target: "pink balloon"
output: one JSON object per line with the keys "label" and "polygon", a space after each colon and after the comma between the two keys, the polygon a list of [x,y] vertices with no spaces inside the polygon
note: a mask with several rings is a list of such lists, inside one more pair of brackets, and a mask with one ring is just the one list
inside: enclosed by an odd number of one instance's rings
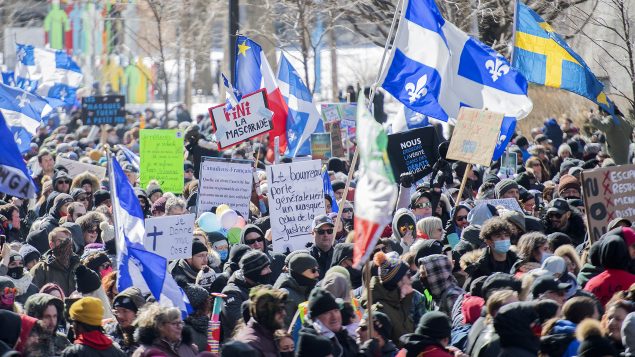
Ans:
{"label": "pink balloon", "polygon": [[233,226],[236,227],[243,228],[246,224],[246,222],[244,218],[240,216],[239,216],[237,220],[235,225]]}

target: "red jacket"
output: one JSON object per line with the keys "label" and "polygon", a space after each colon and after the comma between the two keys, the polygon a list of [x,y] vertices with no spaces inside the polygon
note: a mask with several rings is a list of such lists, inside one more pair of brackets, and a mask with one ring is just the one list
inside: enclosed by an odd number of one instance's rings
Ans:
{"label": "red jacket", "polygon": [[609,301],[616,292],[626,290],[635,282],[635,275],[623,270],[613,269],[606,269],[606,270],[588,281],[584,289],[586,291],[593,293],[604,306]]}

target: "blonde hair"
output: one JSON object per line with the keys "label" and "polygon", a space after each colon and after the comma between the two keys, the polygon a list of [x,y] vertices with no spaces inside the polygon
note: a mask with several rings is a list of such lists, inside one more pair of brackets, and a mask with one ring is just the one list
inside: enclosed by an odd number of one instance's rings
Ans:
{"label": "blonde hair", "polygon": [[487,300],[486,305],[489,318],[493,318],[497,314],[498,310],[506,304],[506,301],[518,294],[514,290],[508,289],[503,289],[505,290],[500,290],[493,292]]}
{"label": "blonde hair", "polygon": [[568,258],[576,266],[573,274],[577,276],[581,268],[582,264],[578,255],[575,250],[573,246],[566,244],[559,247],[554,251],[554,255],[559,256],[563,258]]}
{"label": "blonde hair", "polygon": [[162,306],[157,303],[151,303],[145,305],[139,312],[133,324],[140,328],[149,328],[154,329],[157,334],[159,333],[159,328],[164,324],[181,318],[181,313],[179,308]]}
{"label": "blonde hair", "polygon": [[443,229],[442,223],[441,219],[437,217],[431,216],[432,217],[427,217],[419,220],[416,224],[417,233],[422,233],[430,237],[431,237],[434,230],[439,229]]}

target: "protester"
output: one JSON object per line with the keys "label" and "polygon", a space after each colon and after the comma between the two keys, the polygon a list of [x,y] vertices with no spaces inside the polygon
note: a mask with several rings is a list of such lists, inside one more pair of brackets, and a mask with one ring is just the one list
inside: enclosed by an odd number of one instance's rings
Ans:
{"label": "protester", "polygon": [[181,316],[181,312],[176,308],[160,306],[158,303],[151,303],[144,306],[139,312],[133,324],[137,329],[136,340],[140,345],[131,356],[136,357],[141,357],[154,351],[155,355],[160,355],[170,357],[191,357],[196,356],[196,348],[192,345],[191,337],[184,328],[184,323]]}

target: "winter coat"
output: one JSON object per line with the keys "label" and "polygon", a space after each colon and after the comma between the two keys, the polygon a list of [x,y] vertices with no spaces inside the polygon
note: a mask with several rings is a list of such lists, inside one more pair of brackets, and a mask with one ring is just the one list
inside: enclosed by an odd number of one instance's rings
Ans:
{"label": "winter coat", "polygon": [[197,316],[189,315],[184,321],[185,326],[189,327],[190,329],[193,343],[197,346],[199,351],[205,351],[207,348],[207,340],[209,324],[210,319],[209,316]]}
{"label": "winter coat", "polygon": [[316,246],[314,244],[309,250],[309,254],[315,258],[318,263],[319,273],[320,274],[319,279],[323,279],[326,273],[331,266],[334,249],[335,248],[331,248],[328,252],[324,252]]}
{"label": "winter coat", "polygon": [[460,209],[466,209],[469,214],[470,207],[464,204],[458,204],[450,210],[450,218],[447,223],[445,227],[445,233],[444,242],[450,244],[451,241],[458,242],[462,235],[462,230],[455,223],[456,217]]}
{"label": "winter coat", "polygon": [[583,218],[581,214],[577,212],[572,212],[569,220],[567,225],[564,229],[558,230],[551,228],[549,224],[545,224],[545,234],[548,235],[552,233],[559,232],[566,234],[572,239],[574,246],[578,246],[584,242],[586,234],[586,226]]}
{"label": "winter coat", "polygon": [[499,337],[494,328],[492,324],[486,324],[481,332],[477,335],[473,345],[470,351],[470,356],[475,357],[497,357],[500,352],[500,344]]}
{"label": "winter coat", "polygon": [[198,272],[194,271],[190,265],[183,259],[176,259],[169,264],[168,270],[175,280],[186,279],[184,280],[191,284],[195,284],[196,278]]}
{"label": "winter coat", "polygon": [[563,142],[563,131],[558,123],[555,118],[548,118],[544,123],[543,132],[546,137],[552,141],[552,144],[556,151]]}
{"label": "winter coat", "polygon": [[426,279],[428,288],[438,306],[440,311],[450,316],[456,300],[466,292],[459,287],[457,282],[452,273],[452,268],[451,263],[446,256],[438,254],[429,256],[423,259],[422,263],[427,273]]}
{"label": "winter coat", "polygon": [[157,332],[154,328],[144,327],[139,327],[135,333],[135,339],[140,343],[140,347],[136,349],[132,355],[132,357],[139,357],[143,355],[143,353],[151,349],[155,349],[160,351],[168,357],[195,357],[197,353],[192,345],[191,332],[189,328],[183,327],[181,340],[178,344],[172,345],[161,339]]}
{"label": "winter coat", "polygon": [[266,328],[252,318],[237,332],[233,340],[240,341],[249,345],[254,349],[259,352],[260,356],[267,357],[278,357],[278,349],[274,340],[273,331]]}
{"label": "winter coat", "polygon": [[124,331],[117,322],[116,320],[109,323],[104,326],[104,330],[105,334],[113,340],[126,355],[132,354],[140,345],[134,340],[134,327],[130,326],[129,331]]}
{"label": "winter coat", "polygon": [[591,292],[596,296],[603,306],[612,298],[615,292],[626,290],[635,282],[635,275],[628,272],[628,268],[630,257],[628,250],[624,241],[620,236],[614,235],[609,235],[600,242],[600,263],[606,270],[589,280],[585,286],[584,290]]}
{"label": "winter coat", "polygon": [[241,307],[243,302],[249,300],[249,291],[253,286],[247,283],[243,274],[242,270],[237,270],[230,278],[221,293],[227,296],[223,301],[221,313],[221,331],[225,340],[228,340],[231,336],[238,321],[243,316]]}
{"label": "winter coat", "polygon": [[61,357],[81,357],[85,356],[106,357],[125,357],[127,356],[123,351],[113,344],[111,340],[102,334],[100,335],[104,336],[103,341],[110,341],[109,345],[106,343],[102,343],[100,349],[95,348],[84,344],[81,344],[77,341],[72,345],[68,347],[62,352]]}
{"label": "winter coat", "polygon": [[[413,317],[411,314],[411,310],[413,294],[409,294],[405,298],[401,299],[399,289],[389,291],[382,285],[379,277],[376,276],[371,278],[370,286],[370,290],[372,294],[372,303],[377,306],[377,310],[386,314],[392,323],[392,332],[389,338],[394,341],[399,341],[400,337],[406,334],[414,331],[414,326]],[[360,301],[363,307],[368,309],[368,296],[365,290]]]}
{"label": "winter coat", "polygon": [[513,302],[502,307],[494,318],[494,327],[499,336],[501,349],[499,356],[510,357],[533,357],[537,356],[540,346],[540,340],[533,332],[530,325],[539,318],[534,302]]}
{"label": "winter coat", "polygon": [[541,338],[541,346],[540,350],[542,354],[551,357],[573,357],[577,355],[577,350],[580,343],[576,338],[575,335],[576,324],[567,320],[558,320],[549,333]]}
{"label": "winter coat", "polygon": [[401,342],[405,347],[397,354],[397,357],[452,357],[455,355],[446,349],[437,341],[425,336],[417,334],[408,334],[402,337]]}
{"label": "winter coat", "polygon": [[[245,244],[245,239],[246,234],[254,230],[260,233],[263,238],[264,252],[270,260],[271,278],[270,284],[273,284],[278,277],[282,272],[284,265],[285,256],[283,254],[271,252],[268,241],[264,238],[265,236],[261,229],[257,226],[252,224],[248,224],[243,228],[241,232],[240,243]],[[329,267],[330,265],[330,259],[329,261]],[[322,275],[322,269],[321,272]]]}
{"label": "winter coat", "polygon": [[58,262],[53,254],[52,250],[46,252],[38,263],[31,268],[30,272],[33,277],[32,283],[37,287],[40,288],[47,283],[52,282],[58,284],[64,292],[65,296],[69,296],[76,288],[74,273],[76,267],[80,264],[80,260],[78,256],[73,253],[69,261],[69,267],[64,267]]}
{"label": "winter coat", "polygon": [[502,262],[494,261],[490,248],[488,247],[483,254],[473,265],[473,269],[464,285],[464,289],[470,291],[471,282],[475,279],[482,276],[488,276],[495,272],[500,272],[509,273],[514,265],[519,259],[513,251],[508,251],[506,255],[506,261]]}
{"label": "winter coat", "polygon": [[[48,210],[48,214],[43,217],[38,230],[30,232],[26,239],[27,243],[35,247],[42,254],[49,250],[48,235],[54,228],[59,227],[59,221],[61,218],[60,210],[63,205],[62,201],[58,201],[58,204],[53,206]],[[58,195],[50,194],[49,199]],[[55,202],[51,202],[52,205]]]}
{"label": "winter coat", "polygon": [[603,270],[601,267],[597,267],[589,263],[585,263],[580,270],[577,277],[577,282],[580,287],[583,288],[585,287],[589,280],[603,272]]}
{"label": "winter coat", "polygon": [[307,301],[310,290],[308,287],[299,285],[297,281],[292,277],[290,273],[282,273],[276,281],[273,287],[279,289],[285,290],[288,294],[285,306],[286,312],[285,325],[289,326],[300,303]]}
{"label": "winter coat", "polygon": [[[320,334],[331,341],[333,348],[332,356],[349,357],[358,357],[358,347],[354,339],[350,337],[346,329],[343,329],[338,332],[334,332],[330,338],[325,334]],[[314,325],[308,325],[310,326],[305,326],[300,330],[298,344],[299,346],[304,335],[309,334],[316,335],[320,335]]]}

